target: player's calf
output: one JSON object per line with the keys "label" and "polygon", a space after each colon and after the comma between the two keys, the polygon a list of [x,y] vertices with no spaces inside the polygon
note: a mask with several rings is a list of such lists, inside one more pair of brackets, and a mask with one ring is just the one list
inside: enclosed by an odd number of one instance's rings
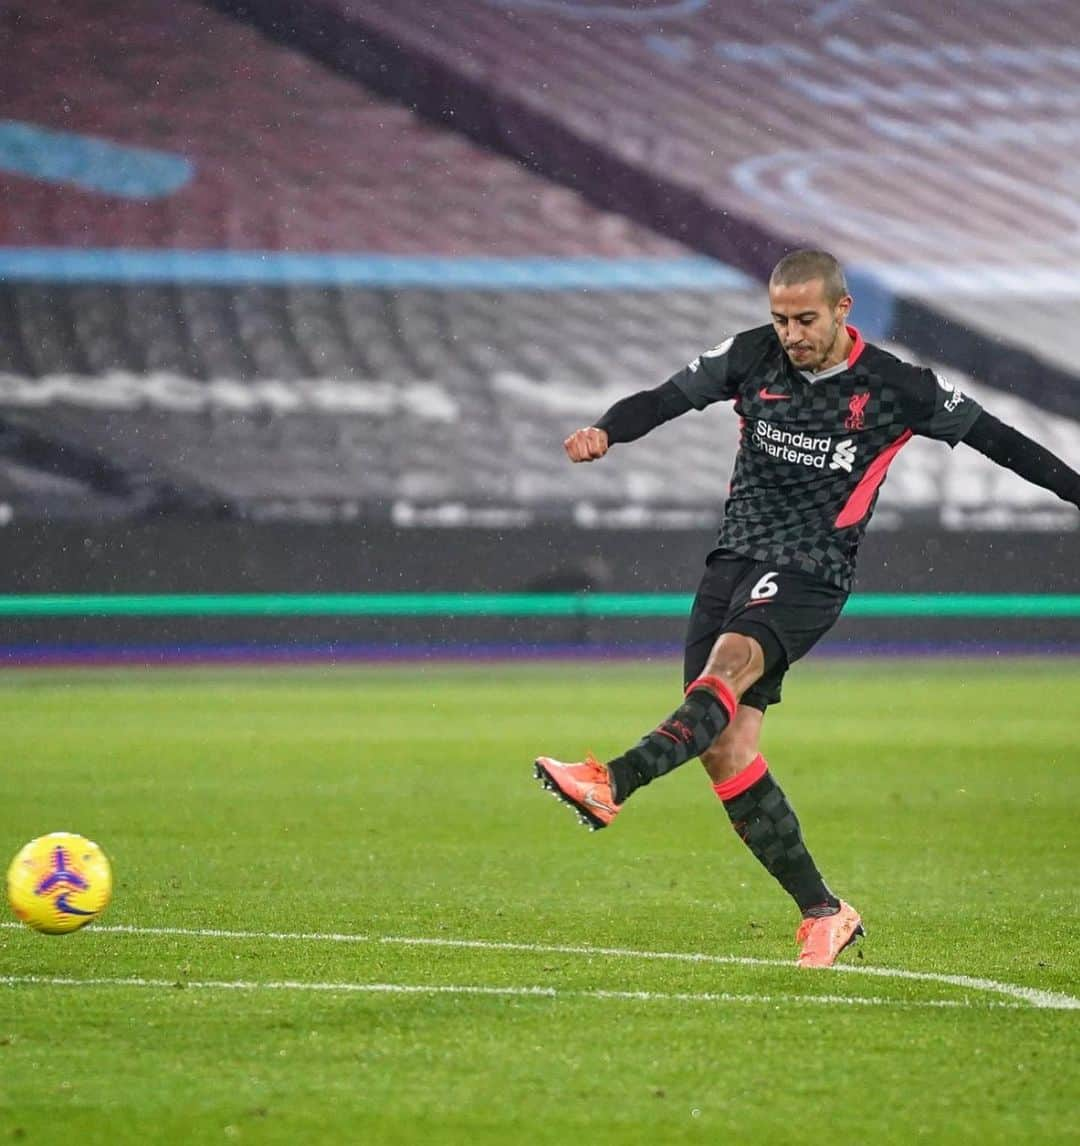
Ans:
{"label": "player's calf", "polygon": [[627,752],[609,762],[607,767],[612,779],[612,790],[617,802],[621,804],[635,791],[705,751],[734,718],[738,700],[731,686],[719,677],[705,676],[691,683],[679,708]]}
{"label": "player's calf", "polygon": [[734,776],[713,786],[736,832],[757,859],[793,898],[804,916],[824,916],[838,911],[841,902],[827,887],[806,846],[799,821],[784,792],[772,777],[764,757],[759,753],[749,765]]}

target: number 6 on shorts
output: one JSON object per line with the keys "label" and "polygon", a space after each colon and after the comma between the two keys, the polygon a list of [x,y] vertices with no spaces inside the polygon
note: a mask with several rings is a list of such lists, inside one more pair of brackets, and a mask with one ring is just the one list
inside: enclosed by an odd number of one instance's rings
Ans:
{"label": "number 6 on shorts", "polygon": [[778,571],[770,571],[761,577],[751,590],[750,599],[755,602],[769,599],[775,596],[779,590],[779,586],[773,579],[778,575]]}

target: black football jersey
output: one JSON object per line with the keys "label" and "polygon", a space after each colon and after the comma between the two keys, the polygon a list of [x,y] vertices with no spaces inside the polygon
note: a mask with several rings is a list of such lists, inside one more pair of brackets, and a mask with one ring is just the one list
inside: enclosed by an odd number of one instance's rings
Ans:
{"label": "black football jersey", "polygon": [[865,343],[854,326],[847,328],[855,343],[846,362],[815,376],[801,371],[791,363],[771,325],[738,334],[697,358],[670,379],[699,411],[716,402],[733,400],[740,421],[740,442],[718,545],[753,559],[793,567],[850,590],[856,556],[889,466],[906,442],[916,433],[955,445],[969,431],[981,408],[935,372],[908,364],[876,346]]}

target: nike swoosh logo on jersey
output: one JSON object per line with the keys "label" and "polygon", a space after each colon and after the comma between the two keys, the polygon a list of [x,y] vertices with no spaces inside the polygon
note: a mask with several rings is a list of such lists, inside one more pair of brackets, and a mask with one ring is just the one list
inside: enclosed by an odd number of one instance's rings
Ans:
{"label": "nike swoosh logo on jersey", "polygon": [[762,400],[769,401],[787,400],[791,396],[786,394],[774,394],[769,392],[766,388],[762,388],[759,392],[759,396]]}

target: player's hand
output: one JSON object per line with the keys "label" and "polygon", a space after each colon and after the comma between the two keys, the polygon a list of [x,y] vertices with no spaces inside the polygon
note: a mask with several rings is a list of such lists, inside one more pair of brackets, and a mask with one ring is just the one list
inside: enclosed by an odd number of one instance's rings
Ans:
{"label": "player's hand", "polygon": [[609,450],[607,431],[594,427],[588,427],[577,430],[564,441],[564,448],[571,462],[590,462],[602,458]]}

